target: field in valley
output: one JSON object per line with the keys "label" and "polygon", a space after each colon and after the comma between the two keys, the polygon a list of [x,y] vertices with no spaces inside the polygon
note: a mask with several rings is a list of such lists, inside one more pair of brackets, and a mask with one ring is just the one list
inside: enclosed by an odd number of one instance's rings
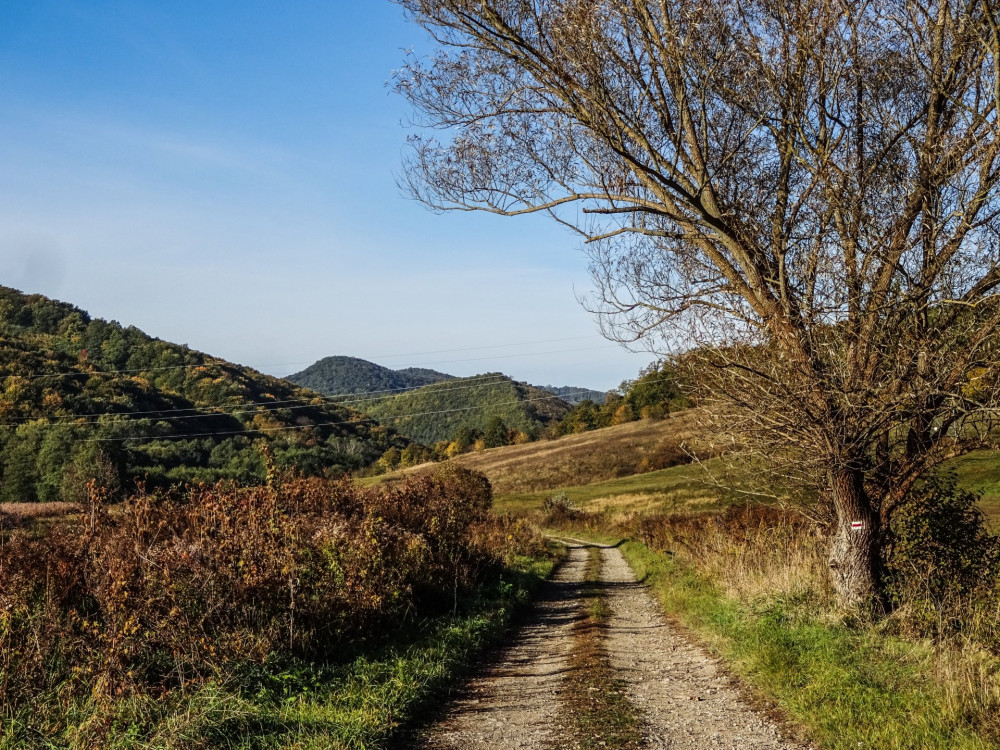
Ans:
{"label": "field in valley", "polygon": [[[540,509],[546,500],[559,492],[580,509],[594,511],[609,509],[629,514],[708,510],[715,507],[726,507],[738,501],[766,499],[742,491],[747,484],[744,470],[714,457],[707,441],[699,436],[696,410],[686,410],[664,419],[649,419],[557,438],[463,454],[450,460],[483,473],[491,480],[499,510],[521,513]],[[994,527],[1000,527],[1000,451],[978,451],[943,464],[942,470],[955,472],[959,486],[981,494],[980,507]],[[433,463],[404,470],[386,478],[432,470]]]}
{"label": "field in valley", "polygon": [[[721,659],[756,703],[781,720],[769,733],[781,747],[850,748],[988,748],[1000,743],[997,635],[990,603],[934,603],[949,621],[947,632],[907,604],[877,627],[840,616],[825,574],[827,542],[822,529],[778,500],[740,492],[750,478],[711,453],[697,432],[697,413],[687,411],[663,420],[645,420],[558,438],[464,454],[446,463],[480,471],[492,481],[494,508],[568,537],[615,541],[643,584],[603,583],[597,566],[586,581],[557,582],[549,595],[567,602],[563,639],[543,621],[530,624],[532,663],[546,665],[562,642],[576,676],[539,683],[549,703],[536,731],[566,733],[574,742],[632,747],[660,720],[664,738],[671,736],[678,710],[691,711],[689,739],[696,744],[716,699],[715,678],[705,679],[704,694],[667,709],[674,692],[652,701],[643,695],[648,677],[620,667],[626,651],[633,660],[668,658],[680,675],[697,663]],[[57,747],[76,747],[68,731],[69,712],[87,716],[82,736],[125,746],[129,731],[157,740],[182,713],[194,717],[183,736],[200,741],[214,732],[236,732],[263,747],[388,747],[411,725],[431,724],[418,748],[475,747],[480,729],[518,734],[518,720],[503,713],[507,704],[487,697],[494,688],[475,681],[463,692],[462,674],[505,629],[515,605],[533,584],[509,568],[501,578],[452,601],[451,582],[438,582],[439,611],[411,617],[416,608],[394,604],[415,634],[376,649],[346,640],[358,654],[357,660],[304,659],[283,643],[283,579],[276,573],[273,648],[281,659],[240,656],[243,666],[236,672],[212,655],[184,668],[193,688],[173,686],[176,654],[163,678],[170,704],[145,714],[113,693],[98,705],[81,693],[66,713],[50,699],[65,681],[50,684],[41,670],[24,685],[7,684],[10,695],[37,692],[43,711],[29,712],[24,704],[7,715],[13,732],[0,738],[0,749],[25,746],[41,716]],[[340,575],[358,567],[357,583],[425,558],[409,554],[416,539],[434,540],[426,513],[412,512],[398,532],[382,526],[388,514],[411,504],[414,487],[401,479],[426,480],[443,465],[429,464],[359,481],[359,497],[374,508],[353,521],[355,500],[338,501],[317,515],[317,528],[337,538],[301,558],[305,561],[333,551]],[[672,624],[650,620],[657,629],[683,625],[678,637],[694,644],[662,652],[650,644],[621,651],[618,634],[631,631],[615,608],[628,585],[655,594]],[[1000,525],[1000,453],[979,452],[950,463],[962,487],[982,493],[982,507],[995,527]],[[0,523],[67,531],[80,509],[67,504],[0,505]],[[475,556],[503,542],[514,527],[483,525],[480,519],[454,539]],[[511,652],[483,674],[515,675],[529,661],[517,660],[522,636],[510,634]],[[441,727],[420,706],[456,689],[459,699]],[[388,581],[343,611],[356,612],[360,601],[387,602],[411,589]],[[123,733],[95,722],[110,705],[128,722]],[[503,689],[514,695],[533,690],[528,673]],[[124,528],[130,511],[114,506],[107,523]],[[551,565],[536,547],[533,582]],[[129,674],[118,678],[134,695],[146,690]],[[98,673],[97,641],[82,664]],[[387,566],[372,562],[394,548],[400,559]],[[87,638],[109,638],[113,629],[109,620]],[[385,536],[369,550],[363,540],[373,532]],[[40,622],[46,614],[26,607],[24,615]],[[134,582],[149,577],[140,559]],[[175,596],[172,589],[149,589],[149,594]],[[447,502],[433,514],[448,519]],[[72,624],[52,623],[71,634]],[[50,554],[41,544],[32,555]],[[365,549],[373,560],[356,558]]]}

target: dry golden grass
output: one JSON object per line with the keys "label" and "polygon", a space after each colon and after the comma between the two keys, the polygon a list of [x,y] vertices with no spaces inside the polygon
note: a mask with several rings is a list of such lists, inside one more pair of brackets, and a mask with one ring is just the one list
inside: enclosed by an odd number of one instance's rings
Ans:
{"label": "dry golden grass", "polygon": [[[997,747],[1000,731],[1000,657],[964,633],[938,640],[907,633],[905,606],[877,623],[866,623],[838,611],[826,571],[827,541],[822,529],[792,511],[757,505],[718,512],[649,518],[622,533],[638,535],[648,547],[626,544],[626,552],[682,621],[721,650],[725,657],[764,681],[781,705],[802,717],[824,747],[913,748]],[[995,620],[1000,611],[985,609],[980,616]],[[837,695],[835,704],[816,697]]]}
{"label": "dry golden grass", "polygon": [[656,550],[667,550],[679,561],[707,575],[732,598],[751,603],[763,599],[808,597],[824,614],[836,611],[835,597],[826,574],[828,545],[824,530],[794,511],[767,506],[744,506],[731,508],[721,513],[676,514],[640,520],[636,527],[644,541]]}
{"label": "dry golden grass", "polygon": [[66,502],[38,502],[36,503],[0,503],[0,515],[5,514],[18,520],[53,518],[58,518],[81,512],[81,507],[77,504]]}
{"label": "dry golden grass", "polygon": [[497,493],[530,492],[582,485],[653,471],[686,462],[689,458],[686,451],[704,451],[696,440],[696,426],[691,412],[687,411],[661,420],[643,420],[555,439],[486,450],[457,456],[452,460],[461,465],[485,473]]}
{"label": "dry golden grass", "polygon": [[995,655],[970,643],[940,643],[934,651],[934,680],[943,690],[945,710],[955,722],[966,721],[972,716],[985,726],[992,737],[1000,736],[1000,682],[997,678],[1000,662]]}
{"label": "dry golden grass", "polygon": [[46,530],[64,527],[77,522],[86,509],[75,503],[56,501],[58,502],[12,503],[0,503],[0,541],[16,530],[33,530],[33,533],[44,534]]}

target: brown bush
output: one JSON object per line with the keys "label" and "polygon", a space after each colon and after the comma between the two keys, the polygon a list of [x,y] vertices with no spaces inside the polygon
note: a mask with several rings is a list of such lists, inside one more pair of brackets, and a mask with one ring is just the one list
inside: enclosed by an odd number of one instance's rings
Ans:
{"label": "brown bush", "polygon": [[[647,454],[640,457],[633,473],[642,473],[660,470],[690,463],[694,460],[693,454],[678,443],[665,442],[656,446]],[[711,458],[707,453],[705,456],[698,456],[698,458]]]}
{"label": "brown bush", "polygon": [[361,488],[347,480],[301,479],[266,487],[201,486],[174,493],[136,494],[110,517],[97,497],[80,522],[55,528],[43,537],[12,531],[0,558],[0,716],[30,703],[35,695],[54,689],[106,699],[133,691],[160,693],[218,674],[226,664],[264,661],[276,654],[325,657],[359,636],[374,637],[407,617],[455,606],[460,590],[478,583],[510,559],[540,542],[523,524],[491,515],[489,481],[472,471],[451,466],[443,472],[388,486]]}

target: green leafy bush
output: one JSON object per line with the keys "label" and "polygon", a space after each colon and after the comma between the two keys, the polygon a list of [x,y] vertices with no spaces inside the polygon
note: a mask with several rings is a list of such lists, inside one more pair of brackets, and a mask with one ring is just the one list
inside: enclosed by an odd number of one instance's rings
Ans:
{"label": "green leafy bush", "polygon": [[995,600],[1000,563],[1000,539],[988,530],[986,519],[978,506],[979,496],[975,493],[960,489],[953,474],[945,473],[919,483],[894,513],[886,537],[884,560],[888,589],[892,602],[903,610],[909,623],[920,632],[946,634],[960,630],[976,608],[985,602]]}

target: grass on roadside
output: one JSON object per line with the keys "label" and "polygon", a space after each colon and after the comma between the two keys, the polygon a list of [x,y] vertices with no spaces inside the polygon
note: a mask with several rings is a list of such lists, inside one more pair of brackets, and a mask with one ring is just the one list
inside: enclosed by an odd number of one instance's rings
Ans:
{"label": "grass on roadside", "polygon": [[298,694],[283,687],[284,675],[276,676],[275,699],[257,710],[258,725],[280,727],[281,731],[243,741],[230,741],[222,746],[237,748],[295,748],[303,750],[339,748],[355,750],[388,747],[401,730],[422,716],[442,693],[468,670],[477,655],[500,637],[510,623],[515,608],[526,603],[530,593],[552,571],[553,561],[527,561],[519,576],[503,584],[489,597],[474,604],[466,614],[445,618],[424,638],[406,647],[392,646],[377,655],[360,657],[327,675],[317,675],[319,684]]}
{"label": "grass on roadside", "polygon": [[[931,645],[899,639],[869,627],[856,627],[816,616],[805,601],[792,596],[746,602],[732,598],[702,573],[664,553],[655,552],[633,540],[621,548],[640,579],[648,583],[665,608],[699,639],[724,658],[733,670],[779,706],[825,748],[836,750],[863,748],[874,750],[961,750],[994,746],[969,725],[969,717],[952,713],[941,685],[932,679],[939,664]],[[991,727],[978,727],[992,735]]]}
{"label": "grass on roadside", "polygon": [[[545,559],[521,559],[500,583],[475,600],[465,603],[458,613],[423,622],[372,653],[362,654],[338,664],[321,664],[298,660],[235,671],[237,676],[222,684],[211,682],[183,695],[170,696],[168,705],[154,705],[155,700],[122,702],[104,719],[115,726],[106,734],[104,747],[113,750],[136,747],[138,739],[132,727],[148,724],[151,712],[160,717],[155,731],[142,737],[140,745],[148,750],[202,747],[254,750],[289,748],[300,750],[370,750],[394,746],[403,730],[426,715],[435,701],[471,667],[477,656],[504,633],[517,609],[527,602],[532,592],[551,573],[556,560],[555,553]],[[32,726],[30,716],[24,715],[16,722],[0,728],[0,749],[74,747],[73,742],[50,742]]]}

